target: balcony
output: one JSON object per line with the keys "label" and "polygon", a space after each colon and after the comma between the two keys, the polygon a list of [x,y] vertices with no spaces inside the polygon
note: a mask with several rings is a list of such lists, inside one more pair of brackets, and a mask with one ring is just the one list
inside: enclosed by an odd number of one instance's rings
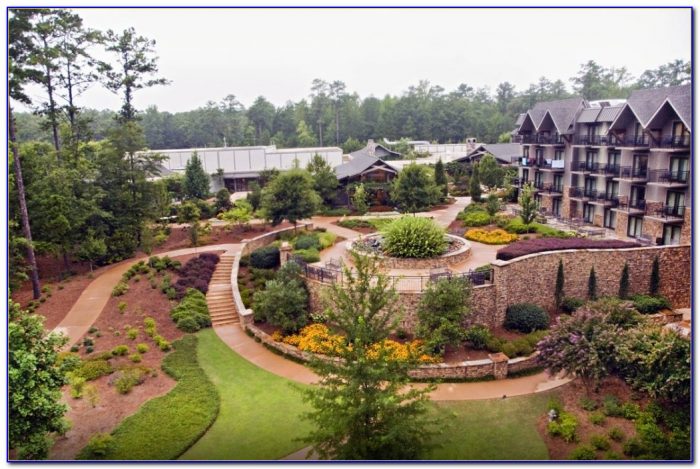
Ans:
{"label": "balcony", "polygon": [[651,183],[668,186],[686,186],[688,183],[690,172],[686,171],[656,170],[650,170],[648,181]]}
{"label": "balcony", "polygon": [[631,213],[644,213],[646,209],[646,201],[643,199],[639,199],[631,201],[626,197],[619,197],[619,201],[617,207],[619,210]]}
{"label": "balcony", "polygon": [[569,190],[569,194],[570,198],[579,199],[589,199],[592,191],[591,190],[587,190],[582,187],[570,187]]}
{"label": "balcony", "polygon": [[565,141],[561,135],[556,134],[554,135],[538,135],[536,138],[536,143],[540,145],[557,145],[555,146],[565,145]]}
{"label": "balcony", "polygon": [[613,136],[603,135],[575,135],[574,138],[574,145],[593,146],[615,146],[619,143],[618,139]]}
{"label": "balcony", "polygon": [[582,161],[571,161],[571,171],[576,172],[581,172],[588,173],[592,172],[597,165],[597,163]]}
{"label": "balcony", "polygon": [[540,191],[540,193],[544,195],[561,196],[563,193],[563,188],[562,184],[556,185],[552,183],[544,183],[540,182],[539,184],[536,184],[536,186]]}
{"label": "balcony", "polygon": [[565,169],[565,160],[543,160],[538,165],[540,169],[547,171],[563,172]]}
{"label": "balcony", "polygon": [[650,141],[649,137],[645,134],[641,135],[616,137],[618,142],[618,146],[622,147],[639,148],[644,148],[648,149],[650,145]]}
{"label": "balcony", "polygon": [[590,192],[589,202],[592,203],[612,207],[617,207],[619,204],[619,198],[617,194],[613,194],[605,191],[596,191],[594,190]]}
{"label": "balcony", "polygon": [[618,165],[597,163],[593,163],[592,170],[593,173],[601,175],[605,175],[607,177],[612,177],[620,175],[620,166]]}
{"label": "balcony", "polygon": [[653,211],[650,215],[656,218],[660,218],[667,222],[676,221],[683,221],[685,212],[685,206],[679,205],[665,205]]}
{"label": "balcony", "polygon": [[691,141],[691,137],[690,134],[682,135],[674,135],[669,134],[665,135],[662,135],[658,142],[656,142],[655,147],[669,149],[689,149]]}
{"label": "balcony", "polygon": [[625,166],[620,168],[619,177],[620,180],[627,180],[641,182],[646,182],[648,179],[648,172],[647,168],[634,167]]}

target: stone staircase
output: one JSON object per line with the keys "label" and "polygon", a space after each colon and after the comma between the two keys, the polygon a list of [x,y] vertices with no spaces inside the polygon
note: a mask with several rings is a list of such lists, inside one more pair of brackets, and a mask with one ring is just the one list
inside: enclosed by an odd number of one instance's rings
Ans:
{"label": "stone staircase", "polygon": [[240,322],[234,305],[231,284],[231,273],[235,255],[222,255],[209,283],[209,289],[206,298],[212,322],[212,326],[219,326],[227,324],[236,324]]}

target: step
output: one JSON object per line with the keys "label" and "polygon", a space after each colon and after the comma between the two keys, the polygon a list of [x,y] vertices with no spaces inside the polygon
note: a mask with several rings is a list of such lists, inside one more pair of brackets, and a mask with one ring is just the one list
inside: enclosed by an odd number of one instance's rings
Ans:
{"label": "step", "polygon": [[231,311],[235,311],[235,307],[233,303],[228,303],[230,304],[222,305],[210,305],[208,309],[209,309],[210,313],[224,312]]}
{"label": "step", "polygon": [[217,314],[211,314],[210,316],[212,321],[218,320],[222,320],[234,317],[238,315],[234,313],[229,313],[223,314],[225,313],[221,313]]}
{"label": "step", "polygon": [[207,298],[207,304],[210,306],[214,306],[224,304],[233,303],[233,297],[232,295],[228,295],[226,296],[222,296]]}
{"label": "step", "polygon": [[239,320],[237,319],[233,320],[233,319],[224,321],[216,322],[212,322],[212,326],[220,326],[229,325],[240,324]]}

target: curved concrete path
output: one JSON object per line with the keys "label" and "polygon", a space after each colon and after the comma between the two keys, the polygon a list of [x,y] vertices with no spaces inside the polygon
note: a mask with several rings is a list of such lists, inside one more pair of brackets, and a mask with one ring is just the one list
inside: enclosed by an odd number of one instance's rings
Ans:
{"label": "curved concrete path", "polygon": [[[88,330],[101,313],[111,295],[112,290],[126,270],[135,263],[147,257],[142,257],[121,262],[107,269],[88,285],[66,316],[53,331],[65,333],[69,338],[68,348],[77,342]],[[529,377],[472,383],[441,383],[431,394],[432,400],[467,400],[497,398],[521,395],[544,391],[565,384],[569,379],[552,378],[543,372]],[[226,324],[213,327],[218,336],[234,351],[252,363],[270,372],[293,381],[309,384],[318,382],[318,376],[304,366],[275,354],[246,334],[240,324]],[[180,249],[158,254],[173,257],[209,251],[225,251],[224,255],[232,256],[240,254],[243,244],[220,244],[193,248]],[[311,220],[319,226],[327,226],[328,220]]]}

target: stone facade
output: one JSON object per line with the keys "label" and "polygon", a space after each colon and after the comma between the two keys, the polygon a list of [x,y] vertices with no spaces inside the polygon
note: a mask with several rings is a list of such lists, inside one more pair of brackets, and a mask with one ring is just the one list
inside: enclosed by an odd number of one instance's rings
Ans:
{"label": "stone facade", "polygon": [[562,197],[561,212],[561,216],[565,218],[570,218],[572,217],[571,208],[571,202],[570,197],[568,193],[568,190],[564,190],[563,196]]}
{"label": "stone facade", "polygon": [[544,210],[548,213],[552,213],[552,198],[553,197],[544,195],[541,197],[540,208]]}
{"label": "stone facade", "polygon": [[602,227],[603,225],[604,219],[603,214],[597,213],[593,215],[593,225],[598,227]]}
{"label": "stone facade", "polygon": [[662,220],[654,219],[647,217],[645,217],[643,221],[642,228],[642,234],[649,237],[654,244],[658,239],[663,237],[664,224]]}
{"label": "stone facade", "polygon": [[680,243],[683,244],[689,244],[692,242],[691,217],[691,207],[686,207],[684,215],[684,222],[681,228],[681,232]]}
{"label": "stone facade", "polygon": [[627,237],[627,233],[628,223],[629,218],[628,213],[621,211],[617,211],[616,219],[615,234],[619,238],[623,239]]}
{"label": "stone facade", "polygon": [[[385,256],[379,255],[378,257],[381,261],[382,267],[389,269],[426,269],[443,267],[462,263],[467,261],[471,254],[471,244],[467,241],[454,235],[446,235],[456,242],[462,243],[461,248],[455,251],[447,253],[438,257],[430,258],[402,258]],[[347,242],[347,249],[352,251],[352,242]],[[371,238],[371,235],[364,238],[367,239]]]}

